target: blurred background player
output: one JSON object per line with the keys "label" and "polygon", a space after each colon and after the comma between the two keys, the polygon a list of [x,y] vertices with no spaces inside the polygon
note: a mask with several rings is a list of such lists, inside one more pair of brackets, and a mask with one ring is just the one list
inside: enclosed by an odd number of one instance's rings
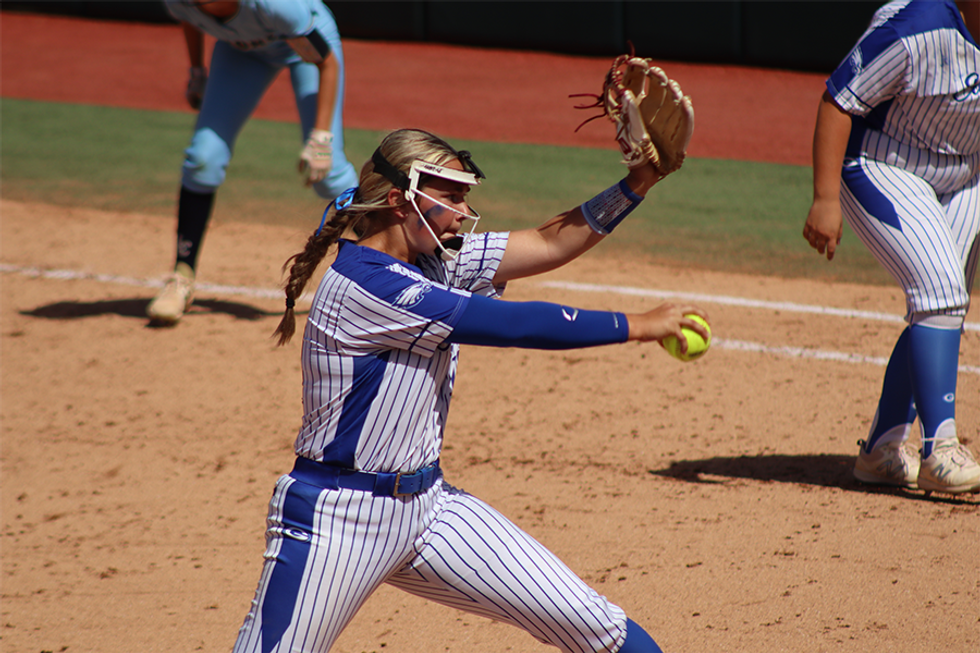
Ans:
{"label": "blurred background player", "polygon": [[[182,25],[191,65],[186,94],[189,104],[200,111],[190,145],[185,152],[178,208],[176,261],[173,275],[146,310],[153,324],[174,325],[192,303],[197,259],[212,209],[217,188],[223,183],[238,134],[279,72],[288,67],[300,119],[303,143],[298,166],[306,181],[320,197],[330,200],[357,182],[357,172],[344,155],[342,112],[344,89],[344,64],[339,34],[332,14],[320,0],[165,0],[168,10]],[[203,62],[205,32],[216,39],[208,75]]]}
{"label": "blurred background player", "polygon": [[295,331],[294,305],[325,255],[337,253],[318,285],[302,338],[304,417],[294,446],[297,456],[293,470],[279,479],[270,502],[264,567],[252,606],[239,633],[234,653],[325,653],[368,598],[384,583],[438,603],[516,626],[564,652],[660,653],[656,642],[620,608],[593,590],[551,552],[483,501],[442,481],[439,461],[461,344],[563,350],[633,341],[660,341],[687,326],[707,338],[706,329],[685,314],[705,315],[697,306],[665,304],[643,314],[584,310],[542,302],[509,302],[498,299],[508,281],[543,273],[570,262],[602,241],[640,202],[661,176],[650,163],[639,162],[622,181],[532,230],[471,233],[479,215],[468,206],[468,191],[484,177],[467,152],[457,151],[440,138],[421,130],[398,130],[387,135],[360,173],[360,185],[341,194],[300,253],[291,258],[284,317],[276,332],[282,345]]}
{"label": "blurred background player", "polygon": [[[978,260],[980,217],[980,2],[902,0],[882,6],[854,49],[828,80],[818,111],[814,140],[814,199],[802,233],[812,247],[831,260],[842,237],[842,214],[864,244],[901,285],[906,297],[908,327],[902,332],[891,355],[868,440],[862,440],[853,475],[863,482],[954,493],[980,490],[980,466],[956,435],[955,406],[960,340]],[[921,449],[918,456],[905,446],[916,416],[921,426]]]}

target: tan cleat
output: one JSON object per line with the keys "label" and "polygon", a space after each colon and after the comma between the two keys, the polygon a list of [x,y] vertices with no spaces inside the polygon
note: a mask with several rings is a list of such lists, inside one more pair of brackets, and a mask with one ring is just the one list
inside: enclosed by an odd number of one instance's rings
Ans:
{"label": "tan cleat", "polygon": [[922,460],[918,476],[918,485],[921,490],[950,493],[980,492],[980,467],[969,450],[955,439],[937,441],[930,456]]}
{"label": "tan cleat", "polygon": [[853,475],[857,480],[869,484],[916,488],[920,465],[918,457],[903,443],[894,441],[877,446],[869,453],[864,452],[864,441],[859,439],[858,443],[861,449],[854,466]]}
{"label": "tan cleat", "polygon": [[186,263],[178,263],[173,274],[169,277],[163,288],[152,302],[147,306],[147,314],[152,324],[160,326],[171,326],[177,323],[193,302],[195,273]]}

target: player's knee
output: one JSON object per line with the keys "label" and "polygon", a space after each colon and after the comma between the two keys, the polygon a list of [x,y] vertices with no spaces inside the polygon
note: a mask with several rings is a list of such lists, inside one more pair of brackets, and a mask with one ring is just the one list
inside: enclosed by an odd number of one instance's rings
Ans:
{"label": "player's knee", "polygon": [[231,150],[227,143],[211,129],[202,129],[195,132],[190,145],[185,151],[185,156],[182,175],[182,182],[184,186],[193,191],[201,193],[212,192],[223,183],[231,156]]}

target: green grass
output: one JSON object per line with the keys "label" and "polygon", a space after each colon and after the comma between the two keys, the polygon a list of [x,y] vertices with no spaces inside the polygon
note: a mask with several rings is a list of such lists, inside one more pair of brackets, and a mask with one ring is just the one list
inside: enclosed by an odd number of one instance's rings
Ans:
{"label": "green grass", "polygon": [[[661,183],[619,229],[604,251],[618,251],[673,265],[791,277],[806,276],[886,285],[892,282],[852,234],[846,231],[843,249],[830,265],[809,248],[800,234],[810,199],[810,171],[808,167],[689,158],[682,170]],[[194,116],[189,114],[2,99],[0,130],[1,191],[4,198],[173,217],[183,152],[193,128]],[[455,146],[471,150],[489,180],[471,194],[472,203],[484,216],[480,229],[515,229],[532,226],[594,195],[625,175],[617,151],[453,140]],[[311,228],[318,222],[324,203],[301,184],[295,166],[301,144],[295,124],[253,120],[243,130],[216,205],[215,220],[256,222]],[[357,167],[368,158],[382,136],[381,132],[346,130],[347,154]]]}

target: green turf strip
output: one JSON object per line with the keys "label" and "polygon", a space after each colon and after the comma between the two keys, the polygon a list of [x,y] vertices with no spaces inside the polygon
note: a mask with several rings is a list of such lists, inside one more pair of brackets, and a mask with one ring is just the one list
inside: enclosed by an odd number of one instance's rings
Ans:
{"label": "green turf strip", "polygon": [[[662,182],[599,250],[645,256],[654,262],[789,277],[809,277],[881,284],[893,283],[849,230],[834,262],[828,263],[807,246],[800,233],[810,201],[811,180],[809,167],[688,158],[682,170]],[[195,121],[191,114],[4,99],[0,103],[0,149],[3,198],[161,215],[172,220],[183,154]],[[489,180],[471,193],[471,202],[484,217],[479,229],[503,230],[533,226],[603,190],[626,174],[616,151],[453,140],[455,147],[469,149]],[[302,185],[295,167],[301,143],[296,124],[251,120],[243,130],[216,205],[215,220],[257,222],[313,229],[318,222],[324,203]],[[382,132],[346,130],[348,156],[359,168],[380,141]]]}

